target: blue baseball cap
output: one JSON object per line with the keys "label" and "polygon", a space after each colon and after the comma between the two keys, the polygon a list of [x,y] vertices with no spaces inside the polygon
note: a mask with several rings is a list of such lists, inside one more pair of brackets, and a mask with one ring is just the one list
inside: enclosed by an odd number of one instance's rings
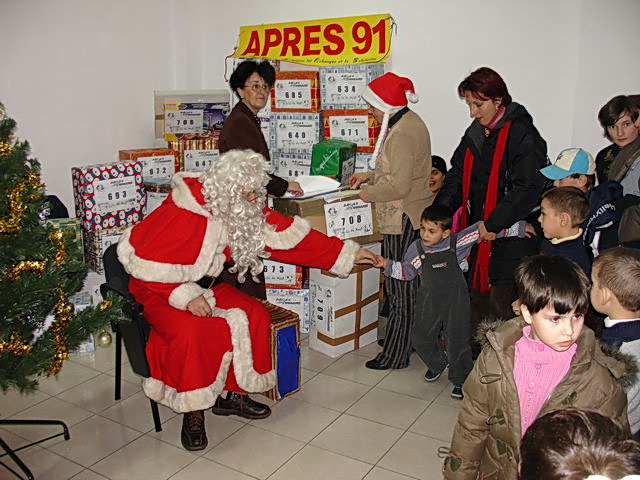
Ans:
{"label": "blue baseball cap", "polygon": [[591,154],[580,148],[567,148],[560,152],[555,162],[551,165],[540,169],[540,172],[546,177],[553,180],[559,180],[564,178],[573,174],[578,174],[591,175],[595,174],[595,163]]}

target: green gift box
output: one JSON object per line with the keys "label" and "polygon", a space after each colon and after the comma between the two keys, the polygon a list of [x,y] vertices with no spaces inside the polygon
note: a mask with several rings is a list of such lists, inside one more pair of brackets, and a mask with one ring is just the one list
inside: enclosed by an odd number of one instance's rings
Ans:
{"label": "green gift box", "polygon": [[54,230],[61,231],[66,241],[67,239],[71,239],[71,242],[75,247],[73,252],[67,252],[71,257],[80,262],[84,262],[84,257],[83,238],[81,228],[81,220],[77,218],[56,218],[47,220]]}
{"label": "green gift box", "polygon": [[313,145],[312,150],[311,168],[310,171],[311,175],[320,175],[329,176],[338,180],[343,184],[347,182],[349,177],[355,172],[356,143],[338,139],[328,139]]}

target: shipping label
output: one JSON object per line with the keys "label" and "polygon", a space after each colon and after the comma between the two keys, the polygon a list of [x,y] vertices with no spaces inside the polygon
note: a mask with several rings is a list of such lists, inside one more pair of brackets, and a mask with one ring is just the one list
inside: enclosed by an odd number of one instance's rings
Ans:
{"label": "shipping label", "polygon": [[126,211],[136,208],[136,181],[135,177],[131,176],[104,180],[96,180],[94,183],[94,195],[96,207],[96,213],[103,216],[115,211],[122,210]]}
{"label": "shipping label", "polygon": [[330,138],[336,138],[356,143],[358,147],[365,147],[369,146],[368,115],[361,115],[347,116],[335,115],[330,117]]}
{"label": "shipping label", "polygon": [[360,236],[369,235],[373,233],[373,226],[371,204],[358,199],[339,202],[329,203],[324,205],[327,235],[332,236],[336,236],[343,240]]}

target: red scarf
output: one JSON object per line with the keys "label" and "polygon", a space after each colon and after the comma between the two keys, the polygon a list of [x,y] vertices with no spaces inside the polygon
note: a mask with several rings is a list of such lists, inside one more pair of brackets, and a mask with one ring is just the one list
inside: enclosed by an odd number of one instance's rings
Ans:
{"label": "red scarf", "polygon": [[[484,203],[483,220],[487,220],[495,207],[497,202],[497,198],[499,178],[499,171],[503,158],[511,122],[507,120],[499,132],[496,146],[494,151],[488,185]],[[489,268],[489,261],[492,243],[484,241],[479,244],[477,257],[473,274],[472,288],[478,290],[482,293],[488,292],[490,288],[488,272]],[[468,220],[468,205],[474,156],[468,146],[465,152],[463,172],[461,229],[467,228]]]}

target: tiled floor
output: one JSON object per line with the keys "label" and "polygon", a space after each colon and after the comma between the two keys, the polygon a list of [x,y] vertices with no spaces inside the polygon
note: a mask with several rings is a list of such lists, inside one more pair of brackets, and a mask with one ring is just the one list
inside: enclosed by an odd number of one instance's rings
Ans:
{"label": "tiled floor", "polygon": [[[53,418],[65,421],[70,426],[70,441],[57,438],[19,453],[38,479],[54,480],[72,478],[76,480],[114,479],[185,480],[211,479],[234,480],[266,479],[273,480],[357,480],[440,479],[441,460],[437,455],[438,448],[448,444],[461,402],[449,398],[451,387],[443,377],[433,384],[423,381],[425,367],[415,355],[409,368],[397,371],[375,371],[364,368],[364,362],[374,356],[380,348],[373,344],[335,360],[302,346],[303,386],[300,392],[274,405],[272,417],[264,420],[244,421],[237,417],[217,417],[209,412],[206,416],[209,445],[203,452],[189,453],[181,447],[179,437],[182,417],[160,406],[163,432],[154,433],[148,401],[141,391],[139,378],[124,366],[123,400],[113,401],[114,347],[100,348],[94,353],[78,355],[66,362],[58,378],[43,379],[38,391],[25,397],[13,391],[0,397],[0,415],[4,418]],[[0,436],[14,448],[53,432],[49,427],[5,427]],[[0,479],[13,478],[10,473],[0,467]]]}

